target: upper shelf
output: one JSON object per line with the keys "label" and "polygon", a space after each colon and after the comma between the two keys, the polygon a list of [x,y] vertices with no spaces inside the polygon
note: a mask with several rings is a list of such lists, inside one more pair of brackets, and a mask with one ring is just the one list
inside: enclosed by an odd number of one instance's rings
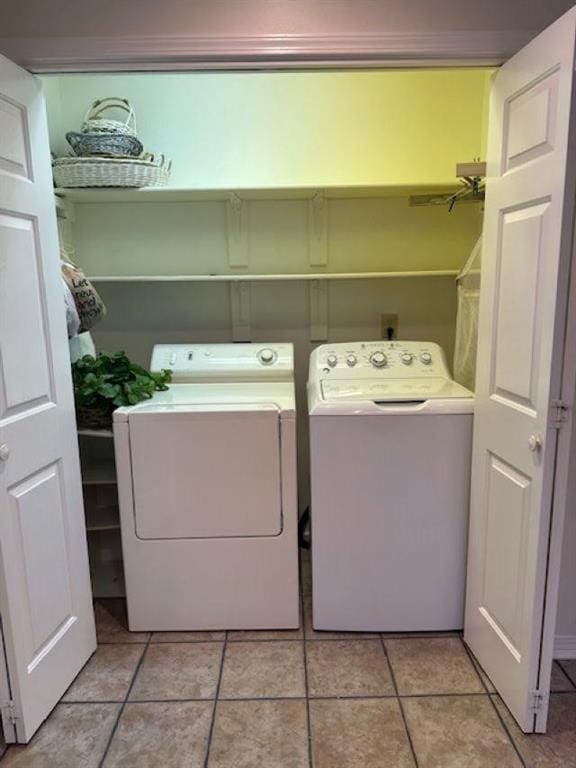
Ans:
{"label": "upper shelf", "polygon": [[313,200],[318,193],[329,199],[397,198],[408,197],[412,195],[447,195],[461,189],[461,185],[452,180],[442,184],[401,185],[326,187],[302,187],[266,188],[205,189],[158,187],[138,188],[55,188],[55,194],[59,197],[76,204],[107,203],[162,202],[226,201],[235,196],[244,200]]}

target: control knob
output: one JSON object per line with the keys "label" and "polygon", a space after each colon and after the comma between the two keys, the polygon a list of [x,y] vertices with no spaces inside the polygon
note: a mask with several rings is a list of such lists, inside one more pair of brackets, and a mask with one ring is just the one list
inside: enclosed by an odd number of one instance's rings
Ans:
{"label": "control knob", "polygon": [[404,352],[403,354],[402,352],[401,358],[402,362],[406,365],[410,365],[411,364],[413,360],[413,356],[412,354],[408,352]]}
{"label": "control knob", "polygon": [[423,364],[427,365],[431,364],[432,360],[432,355],[428,352],[422,352],[420,356],[420,359]]}
{"label": "control knob", "polygon": [[377,368],[382,368],[386,366],[387,362],[387,358],[385,354],[381,351],[376,351],[370,355],[370,361],[373,366]]}
{"label": "control knob", "polygon": [[336,354],[332,353],[327,356],[326,361],[328,365],[332,368],[336,366],[338,362],[338,359]]}
{"label": "control knob", "polygon": [[349,367],[354,367],[357,363],[357,357],[354,353],[349,353],[346,357],[346,362]]}
{"label": "control knob", "polygon": [[263,348],[258,353],[258,358],[260,362],[264,365],[270,365],[274,363],[277,358],[277,354],[273,349],[267,348]]}

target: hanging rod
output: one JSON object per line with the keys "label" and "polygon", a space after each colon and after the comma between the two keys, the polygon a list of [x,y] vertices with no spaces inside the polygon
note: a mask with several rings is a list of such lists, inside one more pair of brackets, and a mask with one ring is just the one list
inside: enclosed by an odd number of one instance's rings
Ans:
{"label": "hanging rod", "polygon": [[335,273],[300,273],[248,274],[186,275],[92,275],[88,278],[93,282],[122,283],[201,282],[249,282],[298,281],[349,280],[364,280],[398,278],[454,277],[458,274],[458,270],[416,270],[410,271]]}

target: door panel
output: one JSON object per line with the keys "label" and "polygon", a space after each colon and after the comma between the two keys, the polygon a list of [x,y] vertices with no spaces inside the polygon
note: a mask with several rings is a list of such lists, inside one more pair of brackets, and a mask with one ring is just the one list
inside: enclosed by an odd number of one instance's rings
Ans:
{"label": "door panel", "polygon": [[66,554],[65,509],[59,467],[57,463],[39,471],[8,490],[10,502],[8,512],[16,546],[10,555],[15,565],[20,562],[24,578],[15,578],[12,570],[8,569],[9,589],[19,595],[18,600],[27,615],[26,619],[30,626],[31,647],[28,654],[32,664],[59,628],[70,619],[72,611],[72,600]]}
{"label": "door panel", "polygon": [[0,56],[0,443],[3,447],[0,470],[0,608],[16,729],[7,728],[8,738],[29,741],[96,647],[71,378],[45,111],[39,84],[33,77]]}
{"label": "door panel", "polygon": [[282,530],[280,428],[279,413],[274,406],[247,406],[243,410],[220,412],[186,411],[185,407],[176,412],[138,413],[129,416],[134,502],[134,522],[136,535],[142,539],[217,538],[278,535]]}
{"label": "door panel", "polygon": [[0,147],[0,171],[30,179],[30,154],[29,135],[25,107],[12,101],[4,94],[0,94],[0,135],[2,139]]}
{"label": "door panel", "polygon": [[498,273],[496,277],[498,288],[498,299],[495,321],[494,345],[496,350],[496,359],[493,367],[494,379],[493,391],[506,398],[511,406],[514,402],[534,410],[538,375],[538,357],[539,335],[536,331],[540,303],[538,299],[538,279],[542,261],[543,221],[549,207],[548,202],[502,213],[502,232],[499,245],[499,251],[496,255]]}
{"label": "door panel", "polygon": [[486,548],[487,557],[481,610],[487,620],[504,642],[508,642],[511,651],[518,660],[521,634],[520,615],[525,574],[523,553],[526,546],[526,537],[530,507],[530,479],[494,455],[488,455],[488,486]]}
{"label": "door panel", "polygon": [[518,91],[508,99],[504,107],[504,123],[505,127],[503,149],[505,159],[503,164],[506,171],[516,168],[554,150],[555,144],[558,81],[559,77],[557,68],[550,74],[546,75]]}
{"label": "door panel", "polygon": [[0,397],[0,419],[39,405],[44,402],[53,401],[52,373],[49,369],[45,299],[40,281],[42,275],[41,262],[42,254],[38,252],[35,230],[36,222],[31,219],[0,214],[0,240],[4,249],[0,287],[0,327],[18,329],[18,333],[5,333],[2,338],[2,365],[3,385]]}
{"label": "door panel", "polygon": [[551,645],[541,654],[557,441],[557,425],[551,420],[552,403],[560,394],[567,296],[567,278],[572,255],[575,162],[572,132],[574,49],[576,37],[576,10],[571,10],[503,66],[495,78],[491,100],[488,155],[488,175],[484,229],[472,477],[465,638],[524,731],[545,730],[550,681]]}

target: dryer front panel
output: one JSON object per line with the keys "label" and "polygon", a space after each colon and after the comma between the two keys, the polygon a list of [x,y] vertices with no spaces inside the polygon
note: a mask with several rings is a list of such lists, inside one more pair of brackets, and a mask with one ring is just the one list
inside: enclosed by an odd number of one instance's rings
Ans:
{"label": "dryer front panel", "polygon": [[278,410],[271,405],[240,406],[226,405],[169,407],[134,412],[129,417],[130,444],[134,505],[135,534],[142,539],[181,539],[276,536],[282,531],[280,418]]}

